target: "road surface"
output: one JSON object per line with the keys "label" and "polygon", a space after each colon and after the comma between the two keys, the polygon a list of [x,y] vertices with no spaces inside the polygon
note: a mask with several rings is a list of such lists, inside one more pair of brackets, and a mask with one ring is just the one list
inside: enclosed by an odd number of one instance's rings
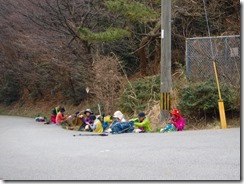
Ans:
{"label": "road surface", "polygon": [[13,116],[0,116],[0,180],[95,180],[182,180],[240,180],[240,170],[241,166],[240,155],[240,128],[207,130],[175,132],[169,133],[145,133],[140,134],[134,133],[104,136],[74,136],[72,135],[82,133],[77,131],[65,130],[55,125],[47,125],[37,122],[33,119]]}

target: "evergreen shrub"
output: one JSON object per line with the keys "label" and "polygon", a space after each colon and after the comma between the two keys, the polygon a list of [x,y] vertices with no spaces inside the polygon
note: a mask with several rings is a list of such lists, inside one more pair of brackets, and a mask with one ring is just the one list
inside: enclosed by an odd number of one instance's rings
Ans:
{"label": "evergreen shrub", "polygon": [[[219,116],[218,109],[218,99],[219,101],[218,90],[216,84],[216,82],[212,80],[207,80],[209,81],[202,82],[198,82],[196,83],[190,82],[182,88],[179,91],[179,108],[184,116],[188,117],[189,119],[193,118],[197,119],[201,119],[204,115],[204,117],[208,117]],[[222,98],[224,103],[225,111],[239,111],[239,105],[240,104],[236,103],[240,97],[238,96],[240,96],[239,92],[231,87],[230,85],[221,83],[223,84],[220,84],[221,98]]]}
{"label": "evergreen shrub", "polygon": [[159,93],[160,95],[160,76],[158,75],[154,75],[156,76],[152,76],[138,79],[129,83],[125,83],[124,90],[121,94],[119,100],[119,105],[122,112],[129,114],[135,114],[139,112],[140,111],[145,111],[146,107],[152,102],[159,100],[160,98]]}

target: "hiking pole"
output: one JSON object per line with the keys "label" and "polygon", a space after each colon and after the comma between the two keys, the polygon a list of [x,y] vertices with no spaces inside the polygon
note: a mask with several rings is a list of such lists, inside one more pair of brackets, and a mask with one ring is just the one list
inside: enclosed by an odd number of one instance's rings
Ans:
{"label": "hiking pole", "polygon": [[74,134],[73,136],[108,136],[108,134],[106,133],[101,133],[97,134],[76,134],[78,135]]}
{"label": "hiking pole", "polygon": [[100,103],[99,105],[98,103],[98,108],[100,116],[101,114]]}

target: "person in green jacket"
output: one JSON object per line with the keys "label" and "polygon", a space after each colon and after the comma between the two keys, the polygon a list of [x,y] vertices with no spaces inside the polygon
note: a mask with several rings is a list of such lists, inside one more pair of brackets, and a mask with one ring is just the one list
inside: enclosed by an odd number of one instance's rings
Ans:
{"label": "person in green jacket", "polygon": [[138,133],[147,132],[151,131],[150,125],[150,121],[148,117],[146,116],[144,112],[140,112],[138,115],[138,117],[134,119],[130,119],[133,121],[134,121],[134,125],[136,128],[135,127],[134,132]]}

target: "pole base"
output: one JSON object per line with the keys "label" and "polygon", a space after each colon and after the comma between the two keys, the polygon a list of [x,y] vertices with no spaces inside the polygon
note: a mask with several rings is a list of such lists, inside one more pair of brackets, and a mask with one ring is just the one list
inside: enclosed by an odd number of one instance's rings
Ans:
{"label": "pole base", "polygon": [[226,119],[225,113],[224,104],[222,99],[219,99],[218,102],[219,111],[221,124],[221,128],[227,128]]}

